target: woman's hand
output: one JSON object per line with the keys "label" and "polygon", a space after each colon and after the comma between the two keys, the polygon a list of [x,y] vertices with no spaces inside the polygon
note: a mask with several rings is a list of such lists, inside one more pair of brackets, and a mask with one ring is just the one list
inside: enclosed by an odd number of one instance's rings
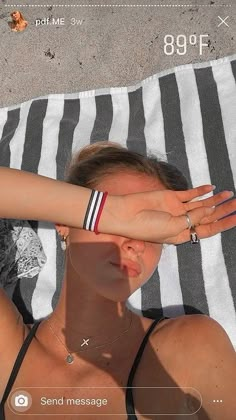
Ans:
{"label": "woman's hand", "polygon": [[236,215],[228,216],[236,211],[236,200],[226,201],[234,195],[229,191],[224,191],[209,198],[202,199],[197,201],[191,201],[212,191],[214,187],[210,185],[205,185],[184,191],[162,190],[130,194],[119,196],[121,200],[119,207],[112,212],[116,220],[113,227],[108,232],[136,239],[140,239],[151,242],[161,243],[178,244],[190,241],[190,234],[187,221],[185,214],[188,213],[199,239],[210,237],[218,233],[236,226]]}

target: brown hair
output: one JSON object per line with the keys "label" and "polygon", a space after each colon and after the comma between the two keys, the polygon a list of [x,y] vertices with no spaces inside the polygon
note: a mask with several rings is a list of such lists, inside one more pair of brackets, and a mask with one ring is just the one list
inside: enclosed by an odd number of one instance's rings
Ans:
{"label": "brown hair", "polygon": [[176,190],[188,190],[188,185],[187,180],[181,172],[174,166],[164,161],[158,159],[155,155],[149,154],[145,156],[133,151],[128,150],[119,144],[111,141],[99,141],[95,143],[87,145],[73,155],[71,161],[67,163],[65,173],[65,182],[78,185],[92,189],[96,189],[96,185],[107,176],[117,173],[117,171],[125,169],[131,171],[145,174],[158,179],[165,185],[167,189]]}

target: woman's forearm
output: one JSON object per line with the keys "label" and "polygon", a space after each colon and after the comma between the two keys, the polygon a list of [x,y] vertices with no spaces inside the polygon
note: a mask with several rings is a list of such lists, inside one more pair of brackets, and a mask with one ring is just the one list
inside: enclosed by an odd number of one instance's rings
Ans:
{"label": "woman's forearm", "polygon": [[[10,168],[0,167],[0,192],[1,196],[0,203],[0,218],[9,218],[27,220],[33,220],[46,221],[66,225],[70,227],[82,228],[86,211],[91,193],[91,189],[71,184],[21,170],[14,169]],[[108,196],[104,208],[104,213],[103,228],[109,232],[109,218],[111,214],[110,210],[110,206],[116,197],[112,196]]]}
{"label": "woman's forearm", "polygon": [[[186,191],[157,190],[117,195],[108,194],[101,215],[98,226],[98,231],[105,234],[111,234],[150,242],[179,244],[190,240],[186,211],[187,211],[192,224],[200,238],[205,238],[236,226],[235,216],[230,214],[236,212],[236,200],[226,201],[232,198],[232,192],[225,191],[214,196],[200,201],[192,202],[193,198],[201,196],[211,191],[213,186],[205,185]],[[0,218],[46,221],[71,227],[83,229],[84,220],[91,194],[91,189],[86,188],[21,170],[0,167]]]}

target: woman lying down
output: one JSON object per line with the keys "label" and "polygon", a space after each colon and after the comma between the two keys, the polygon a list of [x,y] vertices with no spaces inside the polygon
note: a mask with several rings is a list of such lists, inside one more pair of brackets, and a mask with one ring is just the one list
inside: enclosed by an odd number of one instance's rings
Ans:
{"label": "woman lying down", "polygon": [[[189,190],[184,176],[172,165],[128,150],[113,142],[99,142],[85,147],[75,155],[67,169],[65,182],[14,169],[0,167],[0,217],[53,222],[60,237],[65,257],[65,268],[62,288],[57,306],[50,316],[32,325],[25,325],[21,315],[2,289],[0,289],[0,393],[1,397],[0,418],[10,420],[18,418],[17,414],[26,413],[31,420],[43,415],[44,420],[52,418],[98,420],[129,419],[165,419],[234,420],[236,411],[236,354],[226,331],[212,318],[200,314],[152,320],[138,315],[128,309],[124,302],[147,281],[157,266],[161,256],[163,244],[179,244],[189,241],[194,244],[200,240],[236,226],[236,200],[229,200],[233,194],[227,190],[208,198],[191,201],[212,191],[213,185],[204,185]],[[212,403],[218,397],[223,403]]]}

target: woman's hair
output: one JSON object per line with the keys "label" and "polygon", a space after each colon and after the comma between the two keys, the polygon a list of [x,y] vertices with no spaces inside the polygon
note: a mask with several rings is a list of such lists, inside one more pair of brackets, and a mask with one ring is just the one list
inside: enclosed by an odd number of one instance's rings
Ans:
{"label": "woman's hair", "polygon": [[188,185],[187,180],[181,172],[174,166],[164,161],[160,160],[154,155],[150,154],[146,157],[136,152],[128,150],[119,144],[111,141],[101,141],[87,145],[73,155],[71,161],[66,165],[65,176],[65,182],[85,187],[92,189],[96,189],[96,185],[106,177],[119,171],[126,170],[136,173],[142,173],[158,179],[165,185],[166,189],[175,190],[188,190]]}
{"label": "woman's hair", "polygon": [[19,13],[20,15],[20,20],[24,20],[24,18],[21,12],[16,10],[12,12],[10,12],[12,13],[10,14],[12,18],[15,13]]}

